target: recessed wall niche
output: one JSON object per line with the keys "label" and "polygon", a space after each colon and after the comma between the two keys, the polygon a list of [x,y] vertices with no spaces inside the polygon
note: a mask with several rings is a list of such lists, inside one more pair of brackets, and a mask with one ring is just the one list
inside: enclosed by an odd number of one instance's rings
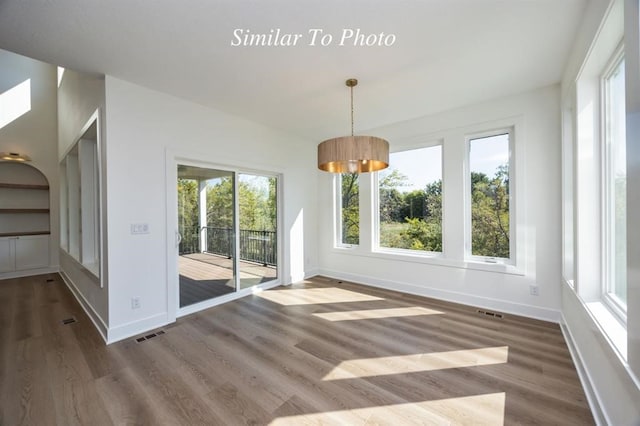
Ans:
{"label": "recessed wall niche", "polygon": [[48,179],[37,169],[29,164],[9,162],[0,162],[0,274],[39,269],[49,266],[49,245],[50,223],[49,209],[50,203]]}
{"label": "recessed wall niche", "polygon": [[100,147],[99,114],[97,110],[84,127],[79,137],[70,148],[60,163],[60,172],[61,192],[60,197],[61,215],[61,248],[98,279],[101,275],[100,230],[100,188],[99,157]]}

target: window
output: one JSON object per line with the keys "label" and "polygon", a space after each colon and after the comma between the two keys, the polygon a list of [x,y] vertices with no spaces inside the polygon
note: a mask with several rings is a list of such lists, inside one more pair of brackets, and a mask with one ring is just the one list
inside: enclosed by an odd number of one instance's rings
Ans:
{"label": "window", "polygon": [[625,84],[624,59],[620,53],[611,63],[604,75],[602,82],[603,89],[604,123],[603,169],[604,201],[603,227],[604,233],[604,277],[603,281],[604,285],[603,292],[607,303],[616,311],[626,311],[627,290],[626,261],[626,171]]}
{"label": "window", "polygon": [[574,288],[591,317],[598,325],[590,328],[599,330],[621,359],[628,360],[627,354],[626,257],[626,159],[626,102],[624,46],[624,23],[623,2],[615,2],[609,15],[604,21],[575,80],[575,97],[572,89],[567,94],[569,108],[575,100],[573,115],[575,119],[573,141],[568,141],[574,149],[573,176],[566,176],[573,187],[574,241],[576,250],[572,251],[575,274]]}
{"label": "window", "polygon": [[[527,228],[519,225],[525,223],[526,211],[516,205],[517,193],[523,193],[519,186],[526,181],[517,174],[525,169],[516,166],[525,150],[515,150],[515,134],[521,134],[522,120],[516,117],[506,117],[495,121],[455,128],[399,140],[395,151],[389,154],[389,168],[373,173],[353,174],[336,174],[332,176],[333,237],[331,242],[338,254],[457,268],[480,270],[512,275],[525,275],[525,249],[529,238]],[[517,142],[524,144],[524,137]]]}
{"label": "window", "polygon": [[338,241],[343,245],[359,245],[359,228],[360,220],[359,197],[359,181],[357,173],[344,173],[339,177],[340,199],[339,211],[340,217],[340,224]]}
{"label": "window", "polygon": [[426,252],[442,252],[442,145],[428,147],[398,152],[390,154],[390,167],[378,173],[378,209],[379,213],[378,244],[380,248],[412,250]]}
{"label": "window", "polygon": [[99,134],[98,112],[96,112],[85,126],[79,138],[67,153],[60,164],[61,182],[60,210],[61,216],[61,247],[87,270],[98,278],[100,277],[100,196],[99,173]]}
{"label": "window", "polygon": [[562,239],[563,276],[564,280],[570,287],[575,289],[575,265],[574,261],[575,253],[574,184],[574,151],[573,142],[575,133],[574,128],[574,117],[571,110],[575,110],[575,104],[571,103],[566,105],[562,112],[562,212],[562,230],[563,234]]}
{"label": "window", "polygon": [[495,262],[499,259],[511,260],[512,248],[511,210],[510,191],[511,180],[510,153],[510,147],[511,131],[505,130],[484,135],[476,136],[468,139],[469,159],[469,178],[468,209],[470,228],[469,252],[472,257],[480,257],[489,262]]}

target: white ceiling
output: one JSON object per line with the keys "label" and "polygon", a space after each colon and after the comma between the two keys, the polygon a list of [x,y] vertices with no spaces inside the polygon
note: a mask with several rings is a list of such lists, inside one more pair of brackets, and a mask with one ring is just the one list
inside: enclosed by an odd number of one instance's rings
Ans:
{"label": "white ceiling", "polygon": [[[80,71],[107,74],[297,134],[315,142],[349,132],[349,99],[344,79],[355,76],[361,82],[355,90],[356,129],[367,129],[559,82],[561,75],[587,0],[182,0],[0,0],[0,48]],[[254,34],[279,28],[282,33],[303,33],[296,47],[232,47],[234,29],[248,29]],[[366,34],[395,34],[396,40],[392,47],[338,46],[343,29],[359,29]],[[315,27],[335,36],[331,46],[309,46],[309,30]]]}

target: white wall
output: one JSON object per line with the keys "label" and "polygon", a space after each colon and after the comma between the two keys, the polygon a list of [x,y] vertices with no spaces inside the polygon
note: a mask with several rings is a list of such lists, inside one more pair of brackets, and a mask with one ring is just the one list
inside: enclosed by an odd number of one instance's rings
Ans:
{"label": "white wall", "polygon": [[[530,92],[368,131],[365,133],[388,138],[392,151],[402,148],[416,147],[437,138],[444,140],[444,243],[450,243],[445,249],[456,253],[458,259],[450,265],[428,263],[406,257],[401,260],[368,254],[366,249],[358,251],[333,248],[331,175],[322,174],[319,181],[320,253],[321,272],[327,275],[493,309],[557,321],[559,317],[561,272],[560,215],[560,154],[559,87],[553,86]],[[464,138],[468,131],[492,130],[496,123],[520,122],[515,138],[515,149],[521,163],[515,165],[521,175],[517,194],[517,207],[523,215],[517,229],[519,234],[517,243],[525,256],[519,263],[520,275],[467,268],[461,258],[463,239],[463,175]],[[530,296],[529,285],[538,285],[540,296]],[[451,246],[450,234],[455,234],[455,248]],[[369,229],[370,224],[361,224],[361,228]]]}
{"label": "white wall", "polygon": [[[66,154],[70,150],[80,137],[84,127],[91,118],[96,110],[100,110],[99,124],[101,128],[102,158],[102,197],[103,209],[106,208],[106,192],[104,187],[106,183],[104,174],[106,133],[104,124],[105,116],[105,90],[104,77],[66,70],[58,90],[58,150],[55,156],[58,162],[63,160]],[[106,340],[109,321],[108,299],[109,289],[106,249],[108,238],[107,221],[103,221],[101,230],[103,237],[102,253],[103,259],[103,270],[101,275],[102,287],[94,275],[85,269],[81,264],[59,247],[59,242],[56,248],[60,254],[60,269],[69,286],[93,321],[102,335]],[[60,167],[56,163],[56,171]]]}
{"label": "white wall", "polygon": [[[58,153],[60,160],[78,139],[81,131],[97,108],[104,110],[105,104],[105,87],[104,76],[78,72],[68,69],[64,71],[62,80],[58,90],[58,109],[59,125],[58,130],[59,140]],[[100,118],[104,120],[104,112],[103,110]]]}
{"label": "white wall", "polygon": [[[282,173],[284,189],[283,200],[283,233],[284,241],[282,278],[285,284],[302,279],[317,266],[316,223],[316,173],[314,145],[254,123],[108,76],[106,80],[107,144],[107,185],[109,236],[109,333],[111,341],[168,323],[176,306],[169,306],[167,246],[174,243],[174,234],[167,234],[167,187],[173,184],[166,182],[166,155],[178,155],[211,164],[247,168]],[[130,235],[130,226],[135,223],[149,224],[150,233],[145,235]],[[131,310],[132,297],[140,298],[141,308]]]}
{"label": "white wall", "polygon": [[[637,0],[627,0],[625,7],[625,58],[627,69],[627,134],[628,194],[627,217],[632,221],[627,228],[628,258],[627,336],[627,362],[618,353],[604,331],[584,302],[599,297],[601,252],[594,238],[598,236],[600,201],[584,181],[576,178],[577,186],[564,195],[574,199],[567,202],[577,207],[574,213],[576,236],[569,230],[563,230],[565,237],[575,241],[574,259],[578,270],[575,284],[580,295],[566,282],[562,285],[562,325],[596,419],[600,424],[633,425],[640,423],[640,387],[632,372],[637,376],[640,371],[640,328],[638,318],[640,314],[640,281],[638,271],[640,235],[633,221],[640,213],[640,203],[638,199],[640,180],[639,170],[640,154],[637,149],[638,131],[638,115],[640,100],[637,83],[638,67],[638,19]],[[583,22],[575,41],[562,82],[563,116],[577,124],[576,115],[583,110],[574,108],[577,96],[576,79],[578,75],[590,77],[597,83],[599,70],[611,55],[611,51],[618,44],[622,30],[622,1],[594,0],[589,3]],[[587,160],[580,162],[580,150],[575,153],[575,171],[599,184],[597,167],[590,171],[585,170]],[[569,131],[563,143],[567,151],[578,147]],[[591,142],[594,154],[598,156],[599,140]],[[593,227],[583,227],[585,220],[592,220]],[[587,210],[586,205],[590,200],[596,203]],[[599,112],[596,108],[592,115],[597,119]],[[600,43],[594,43],[596,36],[600,36]],[[610,18],[605,26],[605,17]],[[571,174],[564,177],[571,180]],[[589,54],[589,61],[584,65]]]}
{"label": "white wall", "polygon": [[573,354],[577,369],[580,374],[583,386],[590,401],[593,413],[599,424],[620,425],[637,425],[640,420],[640,407],[638,403],[640,399],[640,390],[624,365],[624,361],[620,359],[597,323],[576,293],[569,286],[563,285],[562,292],[563,329],[568,340],[568,344]]}
{"label": "white wall", "polygon": [[59,263],[58,249],[59,241],[59,198],[57,194],[59,190],[58,167],[56,159],[57,140],[56,101],[56,67],[42,62],[6,51],[0,49],[0,94],[30,78],[31,106],[29,111],[0,129],[0,151],[16,152],[29,155],[33,160],[30,164],[42,172],[49,181],[50,190],[50,235],[49,260],[50,270],[56,270]]}

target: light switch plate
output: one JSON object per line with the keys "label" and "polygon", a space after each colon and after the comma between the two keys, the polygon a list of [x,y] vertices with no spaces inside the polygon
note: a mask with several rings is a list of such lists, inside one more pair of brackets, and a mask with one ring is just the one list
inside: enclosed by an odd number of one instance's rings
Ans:
{"label": "light switch plate", "polygon": [[131,234],[135,235],[140,234],[149,234],[149,224],[145,223],[138,223],[134,224],[131,224]]}

